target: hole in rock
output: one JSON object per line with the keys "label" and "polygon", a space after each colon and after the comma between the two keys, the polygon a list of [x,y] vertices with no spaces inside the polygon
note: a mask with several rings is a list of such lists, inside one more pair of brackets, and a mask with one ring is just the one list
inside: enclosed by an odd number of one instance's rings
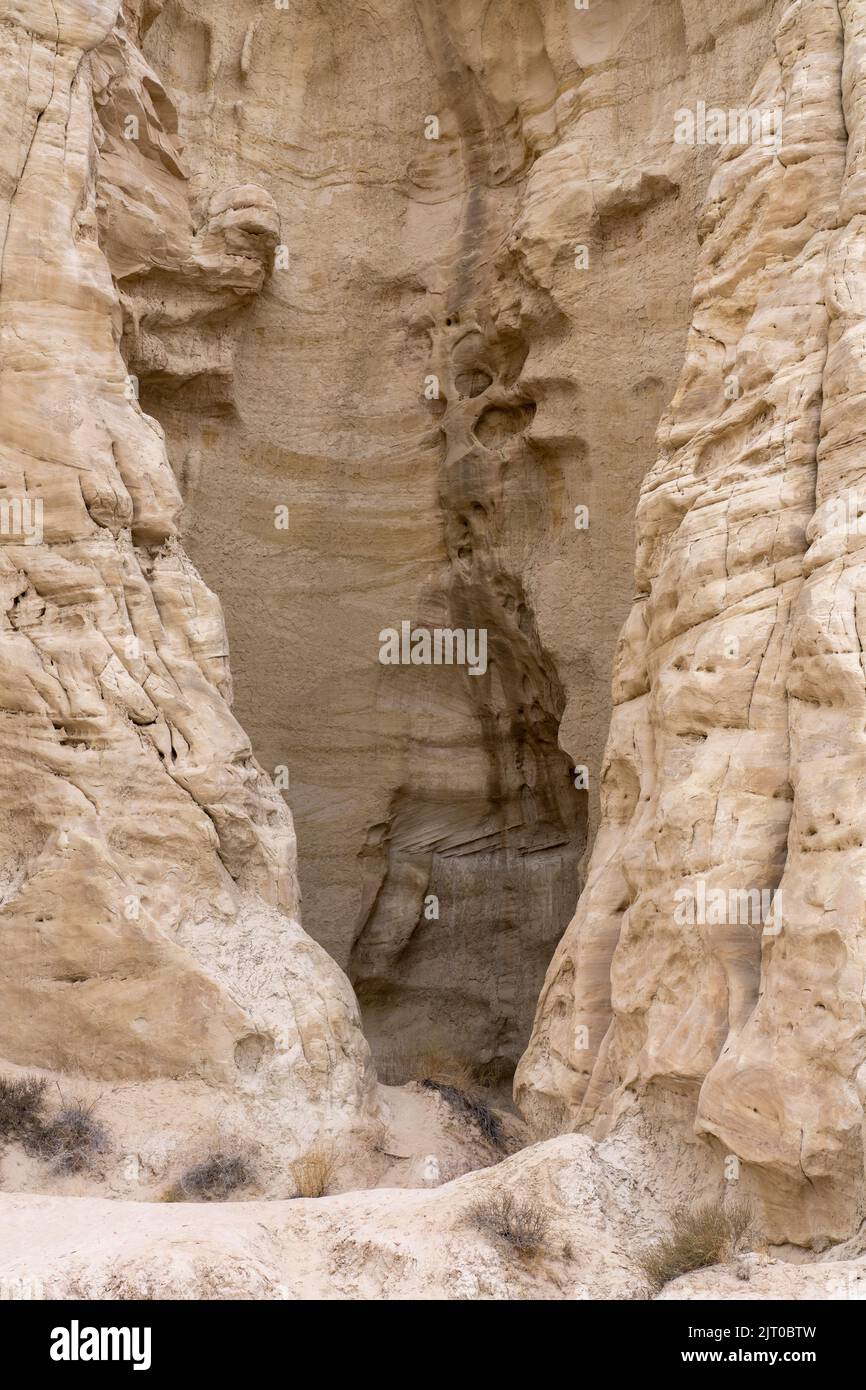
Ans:
{"label": "hole in rock", "polygon": [[528,427],[535,413],[535,406],[527,404],[513,407],[490,406],[481,414],[474,427],[474,435],[485,448],[494,448],[502,445]]}
{"label": "hole in rock", "polygon": [[265,1054],[272,1045],[267,1037],[261,1034],[248,1034],[239,1040],[235,1046],[234,1053],[235,1063],[239,1071],[246,1074],[251,1074],[256,1072]]}

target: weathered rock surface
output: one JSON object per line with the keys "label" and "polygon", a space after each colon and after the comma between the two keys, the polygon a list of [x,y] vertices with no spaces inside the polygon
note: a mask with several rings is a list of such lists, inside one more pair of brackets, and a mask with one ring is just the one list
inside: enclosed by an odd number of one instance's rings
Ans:
{"label": "weathered rock surface", "polygon": [[[194,190],[256,182],[275,198],[284,250],[265,291],[244,317],[230,390],[214,391],[213,373],[139,368],[145,405],[165,425],[173,468],[185,478],[189,548],[226,605],[242,720],[265,767],[290,769],[306,927],[351,971],[376,1053],[455,1036],[473,1057],[513,1064],[525,1044],[544,971],[575,903],[609,715],[609,674],[615,634],[631,596],[632,516],[639,482],[652,460],[652,435],[683,358],[699,208],[713,151],[673,143],[674,111],[685,103],[744,100],[768,50],[778,4],[595,0],[587,13],[562,0],[428,4],[383,0],[362,9],[298,0],[283,9],[249,0],[147,5],[146,53],[177,101]],[[380,666],[378,633],[407,619],[423,626],[486,628],[490,671]],[[589,792],[574,787],[573,765],[589,768]],[[289,507],[289,530],[274,529],[274,508]],[[589,507],[589,530],[575,529],[575,506]],[[152,277],[135,272],[140,293]]]}
{"label": "weathered rock surface", "polygon": [[786,7],[751,106],[784,113],[778,148],[755,141],[725,150],[708,192],[685,368],[659,435],[659,460],[644,481],[638,513],[636,597],[621,637],[614,677],[614,709],[603,777],[603,820],[580,906],[548,973],[529,1050],[518,1071],[517,1090],[538,1131],[579,1122],[603,1133],[634,1105],[649,1124],[667,1113],[671,1131],[703,1135],[718,1160],[739,1159],[745,1188],[759,1195],[770,1239],[820,1242],[855,1231],[864,1214],[863,1135],[865,1046],[863,726],[866,697],[862,636],[862,430],[864,303],[864,39],[866,6],[859,0],[800,0]]}
{"label": "weathered rock surface", "polygon": [[[132,43],[114,2],[16,0],[1,9],[2,103],[0,314],[0,590],[0,914],[4,955],[0,981],[0,1057],[71,1078],[163,1085],[163,1121],[179,1137],[190,1116],[218,1118],[224,1111],[283,1153],[301,1150],[321,1129],[348,1130],[370,1121],[373,1083],[353,995],[340,970],[298,926],[294,836],[290,815],[229,708],[231,691],[221,610],[177,541],[177,520],[182,504],[158,422],[141,410],[121,350],[123,311],[98,236],[127,261],[127,318],[146,320],[151,307],[133,279],[142,262],[163,274],[162,310],[180,339],[197,314],[216,317],[215,342],[224,345],[230,311],[261,286],[278,228],[272,201],[259,189],[213,191],[206,220],[195,230],[164,90]],[[158,357],[145,331],[133,336],[135,364]],[[136,139],[124,140],[118,125],[130,115]],[[139,1123],[154,1125],[152,1109],[143,1101]]]}
{"label": "weathered rock surface", "polygon": [[[583,1135],[568,1135],[527,1149],[494,1168],[481,1169],[428,1192],[387,1188],[309,1200],[173,1205],[3,1193],[0,1197],[4,1241],[0,1257],[0,1296],[7,1298],[91,1299],[352,1300],[566,1300],[639,1299],[651,1296],[637,1258],[665,1224],[653,1179],[652,1153],[612,1139],[598,1146]],[[797,1264],[758,1252],[675,1280],[658,1295],[661,1299],[858,1300],[866,1295],[866,1263],[861,1249],[841,1247],[819,1263]],[[475,1228],[472,1206],[505,1194],[543,1210],[550,1220],[541,1249],[521,1254]]]}
{"label": "weathered rock surface", "polygon": [[[6,1076],[37,1071],[113,1121],[112,1146],[97,1173],[60,1180],[21,1145],[2,1153],[0,1293],[20,1282],[57,1297],[587,1298],[640,1296],[639,1253],[679,1204],[714,1199],[735,1176],[769,1241],[828,1248],[864,1218],[863,734],[866,694],[858,573],[866,507],[859,462],[866,257],[866,0],[730,5],[719,15],[703,0],[599,0],[588,13],[544,1],[425,6],[382,0],[376,10],[168,0],[9,0],[0,9],[4,148],[0,160],[0,925],[0,1056]],[[356,980],[379,1052],[444,1038],[477,1061],[510,1063],[522,1045],[538,980],[576,894],[590,828],[611,629],[624,604],[629,512],[658,410],[682,354],[693,258],[696,277],[685,363],[638,506],[636,596],[617,651],[598,836],[579,907],[549,969],[516,1092],[537,1134],[576,1129],[484,1168],[497,1146],[425,1087],[376,1092],[352,990],[338,966],[300,929],[293,822],[269,774],[290,766],[306,842],[304,871],[314,928]],[[341,1194],[315,1202],[158,1203],[179,1166],[236,1139],[255,1150],[256,1194],[289,1195],[289,1160],[322,1140],[339,1146]],[[856,1236],[820,1263],[793,1265],[766,1253],[676,1282],[664,1297],[859,1297],[864,1265]],[[751,97],[753,113],[780,113],[777,139],[739,138],[719,158],[699,221],[711,151],[672,142],[676,107],[739,100],[769,54]],[[487,633],[486,671],[379,664],[380,632],[404,621]],[[552,1227],[539,1255],[522,1261],[472,1227],[470,1203],[506,1193],[549,1207]],[[193,549],[228,597],[261,765],[234,715],[223,615],[178,538],[183,506]],[[591,791],[574,787],[573,763],[589,767]]]}
{"label": "weathered rock surface", "polygon": [[[495,1168],[484,1169],[428,1192],[387,1189],[314,1200],[167,1205],[2,1194],[0,1203],[4,1240],[0,1263],[0,1290],[28,1286],[36,1296],[49,1298],[442,1299],[578,1299],[637,1296],[644,1290],[643,1277],[621,1248],[655,1233],[643,1186],[613,1152],[605,1161],[584,1136],[567,1136],[522,1152]],[[475,1230],[468,1209],[481,1198],[507,1191],[550,1210],[551,1224],[543,1253],[532,1259],[523,1258]]]}

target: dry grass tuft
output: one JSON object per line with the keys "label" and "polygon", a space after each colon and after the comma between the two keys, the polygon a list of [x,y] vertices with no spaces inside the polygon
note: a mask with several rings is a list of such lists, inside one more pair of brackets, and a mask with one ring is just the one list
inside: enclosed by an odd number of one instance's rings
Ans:
{"label": "dry grass tuft", "polygon": [[390,1130],[388,1125],[384,1120],[380,1119],[371,1123],[368,1133],[370,1147],[374,1153],[383,1154],[387,1152],[387,1146],[390,1141]]}
{"label": "dry grass tuft", "polygon": [[477,1064],[474,1069],[474,1073],[477,1084],[486,1090],[493,1090],[506,1087],[510,1092],[514,1077],[515,1067],[513,1062],[503,1056],[496,1056],[488,1061]]}
{"label": "dry grass tuft", "polygon": [[431,1081],[441,1086],[451,1087],[456,1090],[465,1091],[471,1087],[475,1079],[473,1064],[466,1055],[442,1045],[432,1044],[416,1051],[412,1059],[413,1065],[414,1079],[422,1081]]}
{"label": "dry grass tuft", "polygon": [[44,1123],[46,1080],[34,1077],[12,1078],[0,1077],[0,1141],[22,1143],[29,1147],[42,1131]]}
{"label": "dry grass tuft", "polygon": [[64,1105],[51,1120],[42,1124],[38,1133],[34,1134],[29,1146],[33,1152],[50,1164],[55,1173],[77,1174],[92,1168],[97,1158],[110,1149],[109,1134],[94,1114],[95,1104],[76,1100]]}
{"label": "dry grass tuft", "polygon": [[715,1265],[731,1258],[749,1231],[752,1217],[751,1210],[747,1203],[739,1201],[726,1204],[719,1201],[691,1209],[682,1207],[673,1214],[670,1233],[644,1250],[637,1261],[653,1291],[657,1292],[672,1280],[685,1273]]}
{"label": "dry grass tuft", "polygon": [[422,1047],[407,1049],[393,1048],[377,1059],[377,1073],[383,1085],[402,1085],[412,1081],[432,1080],[464,1091],[473,1083],[473,1066],[467,1057],[444,1044],[434,1042]]}
{"label": "dry grass tuft", "polygon": [[290,1169],[296,1188],[295,1197],[318,1198],[327,1195],[337,1174],[337,1163],[336,1156],[332,1148],[326,1145],[319,1145],[291,1164]]}

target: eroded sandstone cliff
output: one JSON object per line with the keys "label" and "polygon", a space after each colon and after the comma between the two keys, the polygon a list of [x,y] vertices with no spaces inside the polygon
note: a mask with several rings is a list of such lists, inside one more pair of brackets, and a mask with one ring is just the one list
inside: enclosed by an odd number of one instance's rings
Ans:
{"label": "eroded sandstone cliff", "polygon": [[[294,836],[290,815],[232,715],[222,612],[179,544],[176,521],[182,505],[159,423],[141,410],[121,346],[125,318],[131,364],[152,363],[150,340],[132,327],[148,310],[134,276],[142,264],[162,275],[161,312],[181,339],[203,319],[224,345],[230,316],[262,283],[278,228],[272,201],[258,188],[213,193],[207,216],[195,230],[166,93],[130,38],[116,2],[12,0],[0,12],[3,81],[0,258],[0,457],[2,464],[0,791],[0,919],[4,940],[0,1001],[0,1053],[5,1061],[64,1077],[125,1083],[123,1104],[141,1086],[127,1141],[131,1152],[226,1120],[285,1155],[326,1129],[350,1130],[370,1117],[372,1081],[353,994],[341,972],[298,926]],[[124,260],[126,315],[99,240]]]}
{"label": "eroded sandstone cliff", "polygon": [[862,373],[864,237],[864,32],[866,8],[859,0],[802,0],[786,6],[751,106],[781,112],[779,143],[748,142],[725,150],[708,193],[685,366],[672,405],[659,430],[659,458],[643,484],[638,514],[636,597],[620,641],[614,679],[615,706],[603,777],[604,814],[585,893],[546,979],[531,1045],[518,1072],[518,1093],[538,1127],[589,1122],[602,1132],[628,1111],[711,1141],[719,1159],[740,1160],[745,1187],[758,1194],[769,1234],[800,1242],[848,1234],[863,1217],[864,1014],[862,745],[866,687],[862,649]]}
{"label": "eroded sandstone cliff", "polygon": [[[222,1291],[230,1296],[632,1297],[644,1287],[635,1241],[659,1234],[674,1204],[745,1191],[769,1240],[822,1246],[854,1232],[864,1214],[861,746],[866,701],[858,579],[865,506],[859,461],[864,258],[864,0],[729,5],[600,0],[587,13],[551,4],[328,6],[13,0],[0,10],[5,136],[0,166],[0,561],[3,587],[0,830],[0,1050],[6,1075],[36,1070],[91,1099],[110,1086],[119,1157],[137,1161],[107,1183],[115,1195],[157,1196],[168,1153],[227,1131],[257,1142],[265,1192],[286,1195],[286,1162],[324,1134],[363,1140],[372,1183],[431,1185],[506,1152],[460,1129],[440,1093],[392,1092],[382,1120],[352,992],[338,966],[300,930],[292,819],[268,774],[288,764],[307,839],[305,877],[314,925],[356,980],[378,1052],[436,1039],[506,1068],[521,1047],[539,978],[573,904],[590,831],[609,633],[624,601],[631,501],[662,399],[687,357],[638,503],[636,593],[617,651],[599,830],[579,906],[549,969],[516,1092],[538,1135],[580,1128],[429,1193],[377,1193],[195,1214],[134,1202],[103,1249],[76,1245],[103,1204],[3,1197],[16,1229],[0,1277],[14,1275],[36,1233],[38,1278],[59,1295]],[[521,1192],[549,1208],[552,1236],[543,1275],[531,1277],[471,1227],[468,1199]],[[403,621],[487,632],[486,671],[381,666],[378,633]],[[750,111],[773,116],[771,140],[747,134],[722,150],[698,219],[712,151],[672,141],[675,109],[699,100],[735,105],[757,74]],[[227,594],[260,763],[235,717],[221,609],[180,544],[182,508],[194,551]],[[796,1286],[860,1280],[856,1238]],[[403,1151],[407,1117],[439,1152]],[[784,1286],[770,1259],[753,1265],[764,1293]]]}

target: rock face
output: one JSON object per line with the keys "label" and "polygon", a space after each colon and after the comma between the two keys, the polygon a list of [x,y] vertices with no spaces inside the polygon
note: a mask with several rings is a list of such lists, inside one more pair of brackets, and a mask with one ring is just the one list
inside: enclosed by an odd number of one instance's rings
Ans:
{"label": "rock face", "polygon": [[[216,1116],[239,1099],[261,1123],[263,1140],[296,1149],[320,1127],[351,1128],[370,1110],[371,1082],[352,992],[338,969],[298,926],[294,836],[290,816],[229,709],[231,691],[221,610],[178,542],[176,523],[182,504],[158,422],[141,410],[120,347],[125,321],[132,362],[170,373],[198,349],[197,325],[206,323],[199,354],[226,371],[230,316],[262,283],[278,229],[272,202],[261,189],[216,190],[196,231],[164,89],[136,49],[113,2],[22,0],[2,5],[3,130],[0,301],[0,581],[2,588],[0,754],[0,908],[4,944],[0,999],[0,1055],[10,1062],[63,1075],[146,1084],[182,1081],[186,1105]],[[144,264],[161,276],[159,302],[173,350],[157,349],[140,324],[153,309],[135,277]],[[100,236],[126,273],[125,316],[99,241]]]}
{"label": "rock face", "polygon": [[[289,1195],[288,1161],[324,1141],[356,1146],[339,1185],[386,1181],[441,1191],[344,1193],[317,1205],[127,1212],[111,1247],[77,1254],[82,1228],[101,1214],[84,1177],[72,1221],[52,1194],[2,1200],[15,1228],[0,1273],[13,1281],[36,1237],[35,1275],[53,1294],[492,1298],[634,1296],[643,1289],[637,1245],[660,1233],[673,1203],[695,1204],[737,1179],[770,1242],[841,1246],[831,1278],[860,1284],[864,1206],[866,673],[859,583],[866,510],[858,424],[866,388],[866,0],[709,1],[595,0],[586,11],[555,0],[265,4],[247,0],[8,0],[0,5],[0,588],[0,924],[0,1047],[4,1081],[31,1071],[77,1087],[84,1111],[110,1088],[120,1150],[97,1178],[114,1196],[158,1198],[180,1152],[233,1132],[257,1144],[258,1195]],[[382,1110],[353,992],[339,966],[302,931],[287,774],[302,823],[310,921],[356,982],[377,1053],[438,1041],[506,1069],[522,1049],[541,976],[579,891],[600,782],[600,822],[579,905],[548,970],[515,1092],[541,1143],[467,1176],[507,1150],[501,1119],[441,1081],[393,1092]],[[521,1194],[548,1206],[554,1230],[536,1279],[473,1229],[467,1203]],[[637,506],[635,596],[616,652],[608,749],[599,763],[611,632],[625,605],[632,497],[685,346],[685,360]],[[257,757],[234,714],[222,611],[180,542],[184,526],[204,571],[226,593]],[[824,1290],[824,1269],[795,1278],[753,1259],[756,1288]],[[26,1188],[41,1156],[20,1142],[1,1176]],[[712,174],[706,119],[714,105],[726,133]],[[699,1274],[683,1293],[732,1292],[728,1276]],[[701,139],[673,138],[700,102]]]}
{"label": "rock face", "polygon": [[778,142],[751,141],[725,149],[708,192],[685,368],[659,435],[659,459],[643,483],[637,521],[636,597],[621,636],[614,677],[614,708],[603,776],[603,820],[581,902],[548,973],[529,1049],[518,1070],[517,1092],[538,1130],[584,1122],[603,1132],[635,1105],[649,1124],[676,1100],[682,1134],[695,1129],[722,1158],[739,1160],[746,1185],[760,1195],[771,1238],[804,1242],[849,1234],[863,1218],[864,1001],[864,771],[863,555],[862,408],[866,249],[865,4],[860,0],[801,0],[783,10],[770,57],[753,93],[751,110],[780,112]]}
{"label": "rock face", "polygon": [[[375,1051],[456,1037],[475,1059],[513,1065],[527,1037],[543,973],[576,902],[607,726],[613,638],[631,598],[632,516],[639,482],[652,460],[652,435],[682,360],[699,208],[713,151],[672,142],[677,106],[745,99],[768,49],[778,4],[595,0],[587,12],[561,0],[429,3],[382,0],[359,11],[331,0],[277,6],[252,0],[147,4],[144,50],[177,101],[196,198],[215,186],[261,184],[279,209],[281,243],[267,288],[244,316],[232,375],[195,356],[179,369],[178,331],[152,312],[140,321],[151,365],[138,364],[143,402],[165,427],[172,464],[184,481],[189,548],[226,605],[242,720],[265,767],[291,771],[290,799],[298,824],[305,925],[352,973]],[[483,629],[488,635],[488,671],[379,664],[380,633],[407,620],[423,628]],[[151,306],[160,304],[161,267],[131,275]]]}

